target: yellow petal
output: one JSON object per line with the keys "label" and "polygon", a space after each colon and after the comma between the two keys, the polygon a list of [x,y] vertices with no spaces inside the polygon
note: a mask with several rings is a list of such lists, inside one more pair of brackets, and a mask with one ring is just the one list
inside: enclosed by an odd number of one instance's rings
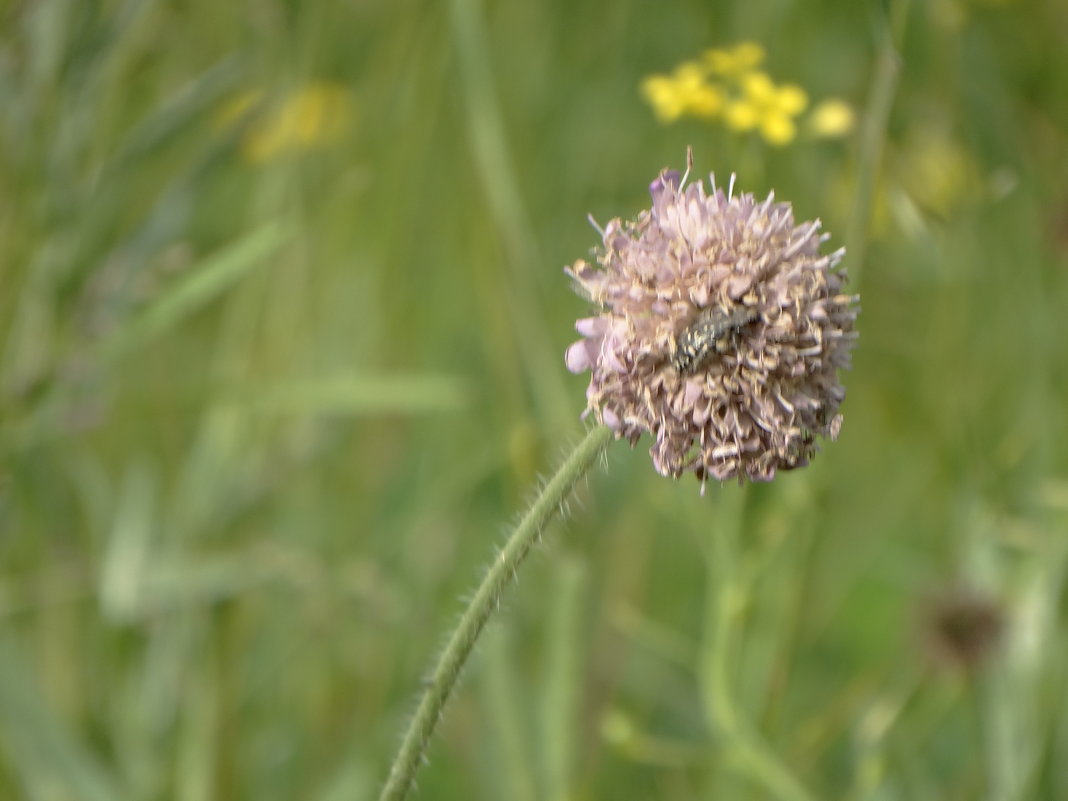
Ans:
{"label": "yellow petal", "polygon": [[852,107],[844,101],[832,98],[823,101],[813,108],[808,118],[808,125],[813,134],[818,137],[833,138],[844,136],[848,134],[853,130],[855,123],[855,113]]}
{"label": "yellow petal", "polygon": [[281,116],[289,121],[295,140],[307,145],[335,140],[346,129],[349,119],[350,99],[346,88],[338,84],[322,83],[313,83],[294,96],[283,108]]}
{"label": "yellow petal", "polygon": [[778,146],[786,145],[794,139],[796,134],[796,127],[792,120],[789,116],[781,114],[767,114],[761,119],[760,126],[761,134],[770,144]]}
{"label": "yellow petal", "polygon": [[640,85],[641,94],[652,106],[654,114],[660,122],[666,123],[672,122],[680,116],[685,108],[677,83],[672,79],[662,75],[654,75],[644,79]]}
{"label": "yellow petal", "polygon": [[754,42],[746,41],[726,49],[709,49],[704,52],[703,57],[705,63],[711,71],[717,74],[726,76],[740,74],[757,66],[763,61],[765,53],[762,46]]}
{"label": "yellow petal", "polygon": [[758,108],[750,102],[744,101],[733,101],[726,106],[724,113],[724,121],[729,128],[738,131],[748,131],[756,127],[760,117]]}
{"label": "yellow petal", "polygon": [[780,87],[777,91],[774,104],[778,110],[785,114],[792,115],[799,114],[808,105],[808,98],[806,93],[801,87],[791,84],[787,84]]}
{"label": "yellow petal", "polygon": [[733,63],[733,59],[732,54],[725,50],[721,49],[709,49],[704,52],[703,57],[705,62],[710,70],[717,74],[728,74],[731,70]]}
{"label": "yellow petal", "polygon": [[267,115],[250,128],[241,143],[241,155],[250,162],[261,163],[286,153],[304,150],[335,140],[347,130],[351,114],[351,100],[347,88],[340,84],[324,82],[313,82],[289,97],[274,112]]}
{"label": "yellow petal", "polygon": [[691,94],[688,99],[688,109],[696,116],[708,119],[718,116],[723,109],[727,98],[718,86],[706,84],[697,91]]}
{"label": "yellow petal", "polygon": [[766,73],[759,71],[752,71],[744,75],[741,80],[742,89],[747,98],[755,103],[764,104],[773,100],[775,96],[775,88],[773,82]]}
{"label": "yellow petal", "polygon": [[734,59],[736,64],[740,70],[746,70],[751,69],[757,66],[763,61],[765,54],[764,48],[760,44],[750,41],[746,41],[738,44],[734,47],[733,52]]}
{"label": "yellow petal", "polygon": [[673,76],[678,83],[690,86],[703,84],[707,73],[707,69],[699,63],[694,61],[688,61],[682,63],[676,67]]}

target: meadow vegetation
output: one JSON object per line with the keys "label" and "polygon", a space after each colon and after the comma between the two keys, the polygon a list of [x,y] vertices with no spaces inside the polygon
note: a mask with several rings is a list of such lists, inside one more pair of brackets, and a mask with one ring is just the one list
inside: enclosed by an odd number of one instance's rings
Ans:
{"label": "meadow vegetation", "polygon": [[528,562],[478,649],[432,743],[413,797],[428,799],[1068,799],[1068,334],[1068,7],[1054,0],[505,3],[470,0],[329,3],[118,0],[15,0],[0,7],[0,798],[102,801],[235,799],[353,801],[376,798],[425,673],[506,528],[568,447],[583,438],[586,377],[569,374],[562,357],[587,309],[562,270],[601,241],[585,219],[629,218],[648,205],[648,183],[693,147],[697,173],[791,202],[799,220],[821,218],[862,302],[841,436],[807,466],[763,484],[676,482],[653,473],[647,447],[616,442]]}

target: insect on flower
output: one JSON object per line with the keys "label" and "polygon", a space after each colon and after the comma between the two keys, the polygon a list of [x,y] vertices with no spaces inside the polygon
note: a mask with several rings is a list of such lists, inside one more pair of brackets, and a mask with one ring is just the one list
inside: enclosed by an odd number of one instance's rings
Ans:
{"label": "insect on flower", "polygon": [[725,187],[687,182],[688,175],[665,168],[650,185],[651,206],[629,221],[617,217],[599,230],[604,244],[595,250],[596,265],[579,258],[566,272],[597,311],[575,323],[582,338],[567,349],[564,360],[572,373],[591,372],[586,394],[587,410],[633,445],[647,432],[653,436],[650,451],[656,472],[674,478],[691,471],[698,479],[770,481],[778,472],[805,466],[817,452],[819,438],[835,439],[841,426],[840,408],[846,394],[838,373],[848,368],[856,336],[857,296],[844,293],[843,249],[822,253],[827,237],[818,221],[796,222],[791,204],[736,191],[734,176]]}
{"label": "insect on flower", "polygon": [[713,353],[725,353],[730,348],[733,335],[746,325],[759,317],[759,312],[752,307],[740,306],[729,309],[719,306],[711,306],[701,311],[697,317],[680,335],[672,353],[672,363],[678,373],[687,373],[695,371]]}

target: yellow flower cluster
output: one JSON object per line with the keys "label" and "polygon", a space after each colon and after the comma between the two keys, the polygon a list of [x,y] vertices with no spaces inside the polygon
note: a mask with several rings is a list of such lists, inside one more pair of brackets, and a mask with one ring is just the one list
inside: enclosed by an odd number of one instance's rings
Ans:
{"label": "yellow flower cluster", "polygon": [[[758,131],[771,145],[782,146],[794,140],[797,134],[796,118],[808,107],[809,99],[803,88],[793,84],[776,85],[767,73],[759,69],[765,57],[764,49],[758,43],[744,42],[731,48],[706,50],[700,60],[683,62],[669,75],[652,75],[641,81],[641,92],[661,122],[669,123],[685,116],[721,121],[728,129],[740,132]],[[840,136],[851,131],[853,124],[852,109],[842,101],[831,100],[820,104],[809,115],[809,128],[815,136]]]}
{"label": "yellow flower cluster", "polygon": [[231,100],[220,116],[220,121],[224,126],[250,120],[240,140],[240,151],[243,158],[252,163],[262,163],[289,154],[308,150],[337,140],[348,130],[352,114],[352,101],[348,90],[343,85],[327,82],[313,82],[281,99],[277,105],[268,105],[262,91],[257,90],[244,92]]}

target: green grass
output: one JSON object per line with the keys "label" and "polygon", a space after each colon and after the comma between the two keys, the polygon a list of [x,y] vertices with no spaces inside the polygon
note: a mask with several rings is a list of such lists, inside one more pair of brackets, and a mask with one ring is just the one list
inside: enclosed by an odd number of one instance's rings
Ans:
{"label": "green grass", "polygon": [[[585,308],[561,271],[598,241],[584,217],[632,216],[647,203],[647,183],[693,144],[699,173],[738,174],[741,189],[792,201],[800,219],[820,217],[847,257],[863,307],[842,435],[806,469],[756,487],[661,480],[644,450],[615,443],[571,510],[524,568],[445,714],[416,788],[422,799],[1048,799],[1068,797],[1068,601],[1068,343],[1063,324],[1068,295],[1068,11],[1055,1],[895,4],[899,61],[883,62],[893,101],[885,121],[840,142],[801,140],[779,150],[694,119],[662,127],[637,93],[640,80],[714,47],[749,38],[766,46],[771,76],[869,109],[888,32],[881,3],[666,3],[244,3],[35,0],[0,9],[0,799],[375,799],[429,666],[506,529],[568,446],[581,438],[586,377],[567,374],[561,357]],[[322,80],[345,86],[353,107],[341,138],[254,164],[242,156],[244,139],[300,88]],[[994,599],[1006,621],[1000,648],[970,673],[933,664],[923,633],[938,598],[964,586]],[[227,104],[250,90],[264,93],[259,112],[225,124]],[[871,219],[859,214],[871,180]]]}

